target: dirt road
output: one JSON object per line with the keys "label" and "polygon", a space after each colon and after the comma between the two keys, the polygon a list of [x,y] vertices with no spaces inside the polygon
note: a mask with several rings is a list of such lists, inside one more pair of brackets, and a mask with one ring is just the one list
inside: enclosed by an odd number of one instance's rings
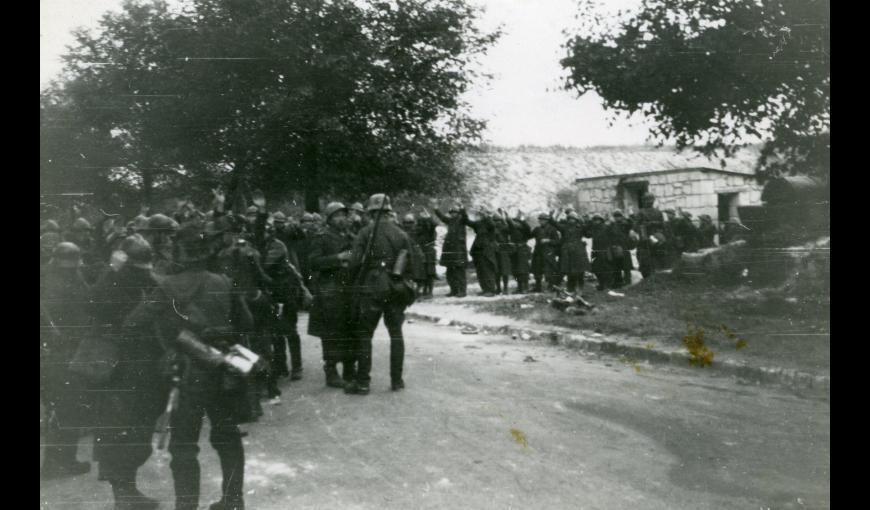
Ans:
{"label": "dirt road", "polygon": [[[517,342],[505,337],[460,334],[456,329],[416,323],[406,325],[406,390],[396,393],[389,391],[388,341],[382,324],[375,338],[372,394],[354,397],[325,387],[319,364],[320,346],[316,338],[303,337],[305,379],[283,385],[283,405],[269,406],[260,422],[248,427],[246,487],[249,510],[319,508],[348,509],[500,509],[559,508],[582,509],[769,509],[828,508],[830,504],[830,402],[805,398],[773,389],[739,385],[730,379],[710,377],[703,369],[634,366],[605,358],[588,358],[561,348]],[[111,509],[110,486],[97,481],[95,471],[71,480],[42,483],[40,499],[44,509]],[[142,492],[162,499],[161,508],[173,508],[173,493],[167,455],[156,454],[140,472]],[[202,434],[203,507],[218,499],[220,470],[206,430]],[[79,459],[90,458],[90,438],[81,443]]]}

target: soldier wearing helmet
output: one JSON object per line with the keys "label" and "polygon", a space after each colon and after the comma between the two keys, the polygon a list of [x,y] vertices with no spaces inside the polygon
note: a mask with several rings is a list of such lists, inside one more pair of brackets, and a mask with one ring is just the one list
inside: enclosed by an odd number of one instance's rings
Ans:
{"label": "soldier wearing helmet", "polygon": [[[281,393],[277,385],[277,378],[288,375],[292,381],[301,379],[303,370],[301,351],[301,343],[297,328],[299,300],[302,292],[307,290],[298,275],[298,261],[294,250],[279,237],[277,225],[285,223],[285,216],[279,211],[273,215],[271,224],[266,221],[265,206],[265,198],[258,197],[255,204],[260,208],[255,231],[259,233],[262,228],[262,242],[258,247],[262,255],[262,266],[270,280],[266,288],[267,293],[272,302],[273,312],[269,317],[264,333],[269,335],[271,329],[271,369],[266,387],[269,397],[277,399]],[[290,366],[288,370],[288,347],[290,356]],[[286,233],[282,225],[282,233]]]}
{"label": "soldier wearing helmet", "polygon": [[647,192],[641,199],[641,208],[638,214],[638,230],[639,238],[637,250],[639,269],[645,279],[652,276],[655,270],[665,268],[668,264],[668,245],[666,241],[664,217],[661,211],[654,207],[655,197]]}
{"label": "soldier wearing helmet", "polygon": [[435,199],[431,199],[430,204],[436,216],[447,225],[447,232],[443,242],[439,264],[446,268],[446,277],[450,290],[446,297],[465,297],[467,291],[466,268],[468,261],[468,249],[466,239],[465,211],[461,205],[454,205],[450,207],[447,215],[441,212]]}
{"label": "soldier wearing helmet", "polygon": [[385,217],[385,213],[393,211],[388,196],[376,193],[369,198],[366,209],[373,222],[362,229],[354,241],[351,258],[351,269],[359,274],[357,281],[360,286],[355,291],[359,296],[359,301],[351,306],[358,306],[358,367],[355,381],[345,387],[345,392],[352,394],[365,394],[369,392],[372,351],[372,336],[382,316],[390,337],[390,367],[391,387],[394,392],[403,388],[404,339],[402,329],[405,308],[413,301],[415,289],[410,282],[412,278],[413,250],[411,241],[399,227]]}
{"label": "soldier wearing helmet", "polygon": [[465,216],[464,223],[475,231],[475,239],[472,244],[470,252],[481,289],[480,296],[491,297],[495,295],[498,289],[496,284],[497,258],[497,246],[495,236],[495,227],[491,217],[485,208],[480,208],[477,220],[472,220]]}
{"label": "soldier wearing helmet", "polygon": [[431,297],[433,290],[433,282],[437,279],[436,266],[437,261],[435,244],[437,237],[436,226],[434,220],[425,208],[417,217],[415,232],[415,240],[422,250],[423,280],[420,296]]}
{"label": "soldier wearing helmet", "polygon": [[180,225],[174,219],[162,214],[155,214],[149,217],[144,229],[140,232],[152,248],[154,255],[154,270],[156,274],[161,275],[169,274],[181,268],[175,263],[173,259],[174,245],[174,237]]}
{"label": "soldier wearing helmet", "polygon": [[715,246],[715,237],[717,233],[716,227],[713,223],[711,216],[703,214],[698,217],[700,222],[698,227],[699,233],[699,248],[702,249],[710,248]]}
{"label": "soldier wearing helmet", "polygon": [[128,314],[156,289],[157,284],[151,272],[153,251],[142,235],[134,234],[123,239],[111,258],[118,263],[114,271],[107,271],[93,289],[92,311],[99,334],[116,345],[120,361],[110,380],[95,393],[99,401],[97,408],[99,426],[95,428],[94,458],[99,460],[99,479],[110,482],[117,507],[134,503],[143,507],[158,503],[140,492],[136,485],[136,472],[151,456],[151,439],[155,422],[164,409],[166,395],[160,391],[158,361],[164,352],[152,342],[137,342],[135,336],[125,334],[123,323]]}
{"label": "soldier wearing helmet", "polygon": [[[312,274],[312,286],[314,290],[314,299],[309,317],[308,333],[321,338],[325,380],[327,387],[342,388],[356,379],[356,348],[351,321],[351,277],[349,267],[353,237],[348,231],[349,223],[345,206],[339,202],[332,202],[326,206],[324,213],[327,223],[326,227],[315,235],[312,239],[308,256],[308,265]],[[341,363],[342,373],[337,372]]]}
{"label": "soldier wearing helmet", "polygon": [[509,280],[512,273],[512,257],[515,250],[515,247],[510,238],[510,228],[507,222],[507,213],[499,208],[496,215],[493,216],[494,236],[494,240],[496,248],[496,293],[509,294]]}
{"label": "soldier wearing helmet", "polygon": [[199,439],[204,414],[211,425],[210,441],[220,460],[223,481],[221,485],[222,497],[212,508],[244,508],[244,449],[238,424],[254,420],[245,390],[246,386],[227,363],[225,356],[212,354],[211,348],[225,354],[233,344],[242,342],[238,332],[250,331],[250,316],[228,278],[208,271],[209,241],[198,222],[180,226],[174,247],[180,270],[157,281],[158,287],[127,316],[122,333],[141,342],[157,333],[160,337],[158,345],[177,345],[178,363],[174,364],[175,384],[182,395],[172,417],[172,431],[168,448],[172,458],[170,465],[175,487],[175,509],[193,509],[199,506],[200,490]]}
{"label": "soldier wearing helmet", "polygon": [[350,224],[350,232],[354,235],[358,234],[360,229],[368,224],[368,217],[362,204],[358,202],[354,202],[348,209],[348,217]]}
{"label": "soldier wearing helmet", "polygon": [[521,211],[517,210],[517,214],[514,218],[506,217],[506,221],[508,225],[508,233],[510,241],[514,248],[514,251],[511,258],[511,269],[514,277],[517,283],[517,293],[522,294],[528,292],[529,276],[531,268],[531,250],[527,244],[529,240],[533,238],[532,230]]}
{"label": "soldier wearing helmet", "polygon": [[40,395],[49,413],[53,415],[46,429],[44,462],[40,475],[42,479],[48,479],[75,476],[90,471],[90,463],[77,461],[76,455],[80,429],[86,425],[85,419],[89,417],[90,400],[83,384],[68,368],[78,348],[90,329],[91,323],[88,305],[90,290],[81,274],[82,252],[76,244],[62,241],[53,248],[51,258],[40,279]]}
{"label": "soldier wearing helmet", "polygon": [[532,271],[535,281],[534,292],[543,292],[542,281],[546,279],[549,291],[560,281],[558,257],[561,235],[550,215],[546,213],[540,213],[538,217],[539,225],[533,229],[532,233],[535,239],[535,246],[532,258]]}
{"label": "soldier wearing helmet", "polygon": [[418,291],[422,291],[426,284],[427,276],[425,270],[425,256],[422,248],[419,243],[418,238],[419,233],[417,220],[412,213],[408,213],[403,218],[400,226],[407,235],[411,241],[414,254],[412,268],[413,280],[417,283]]}
{"label": "soldier wearing helmet", "polygon": [[567,290],[572,293],[583,288],[584,282],[584,276],[590,265],[584,238],[587,237],[587,229],[577,214],[572,211],[567,213],[562,221],[558,222],[555,226],[559,230],[561,237],[559,256],[560,273],[567,277]]}

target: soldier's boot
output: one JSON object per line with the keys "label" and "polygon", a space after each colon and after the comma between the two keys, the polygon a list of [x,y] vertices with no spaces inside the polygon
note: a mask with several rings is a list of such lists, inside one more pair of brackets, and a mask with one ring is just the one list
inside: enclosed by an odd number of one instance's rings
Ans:
{"label": "soldier's boot", "polygon": [[136,485],[135,481],[112,481],[111,483],[115,503],[114,510],[152,510],[159,507],[159,501],[149,497],[140,492]]}
{"label": "soldier's boot", "polygon": [[339,388],[344,388],[345,386],[344,381],[337,371],[336,362],[327,362],[324,367],[326,378],[326,384],[328,387]]}
{"label": "soldier's boot", "polygon": [[345,386],[344,392],[347,394],[365,395],[369,394],[370,390],[370,385],[361,383],[354,381]]}
{"label": "soldier's boot", "polygon": [[355,360],[351,359],[347,359],[342,362],[342,378],[345,386],[350,383],[356,379],[356,364]]}

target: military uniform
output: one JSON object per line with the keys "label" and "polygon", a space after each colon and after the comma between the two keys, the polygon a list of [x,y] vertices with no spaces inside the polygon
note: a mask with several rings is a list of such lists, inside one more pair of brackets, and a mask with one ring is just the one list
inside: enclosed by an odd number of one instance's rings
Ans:
{"label": "military uniform", "polygon": [[535,279],[535,292],[542,292],[542,281],[545,276],[550,289],[560,278],[559,272],[558,253],[559,248],[560,234],[556,227],[551,223],[547,217],[543,217],[538,220],[546,221],[534,229],[532,233],[536,241],[532,261],[532,265],[531,269]]}
{"label": "military uniform", "polygon": [[497,274],[496,279],[496,289],[497,293],[501,293],[508,294],[509,288],[509,279],[512,274],[512,258],[515,251],[515,247],[511,239],[510,232],[510,228],[503,218],[499,217],[495,217],[493,221],[494,227],[494,239],[496,246],[496,270]]}
{"label": "military uniform", "polygon": [[139,338],[141,342],[155,342],[174,354],[181,371],[180,394],[177,410],[172,413],[169,451],[172,457],[170,467],[173,474],[177,510],[194,510],[198,507],[200,491],[199,439],[203,417],[208,416],[211,430],[210,441],[219,458],[223,477],[221,500],[211,508],[243,510],[244,452],[238,424],[252,419],[244,385],[212,356],[195,355],[180,345],[177,339],[181,330],[189,330],[204,343],[221,350],[239,341],[237,332],[251,329],[250,318],[228,278],[205,270],[205,251],[194,227],[188,230],[183,227],[180,233],[181,259],[184,269],[159,281],[159,288],[129,315],[125,324],[126,334]]}
{"label": "military uniform", "polygon": [[638,214],[638,232],[640,237],[637,250],[639,269],[644,278],[651,277],[656,269],[667,267],[668,251],[668,245],[665,230],[664,218],[661,211],[653,206],[651,197],[646,207],[641,208]]}
{"label": "military uniform", "polygon": [[[271,278],[267,275],[260,262],[262,258],[259,252],[243,239],[239,239],[236,243],[221,250],[217,256],[217,273],[228,276],[233,294],[239,297],[252,319],[249,329],[238,330],[249,339],[242,342],[258,354],[271,361],[273,356],[272,329],[274,325],[273,302],[267,291],[273,283]],[[270,370],[253,381],[250,388],[249,403],[254,414],[259,416],[263,413],[259,401],[263,393],[272,398],[281,394],[273,382],[270,365]]]}
{"label": "military uniform", "polygon": [[309,266],[312,272],[313,291],[314,299],[309,318],[308,334],[322,338],[324,369],[328,378],[332,375],[337,375],[337,364],[342,363],[343,379],[348,382],[354,379],[356,347],[350,322],[351,304],[350,274],[347,264],[343,264],[337,255],[352,249],[353,239],[349,234],[328,226],[312,240],[309,256]]}
{"label": "military uniform", "polygon": [[631,272],[633,269],[633,264],[630,251],[635,248],[636,243],[630,234],[631,228],[630,224],[622,219],[617,219],[622,216],[614,215],[614,221],[607,227],[609,231],[609,252],[611,267],[611,284],[613,288],[619,288],[631,284]]}
{"label": "military uniform", "polygon": [[558,227],[561,237],[559,263],[561,273],[567,276],[567,291],[572,292],[583,287],[585,271],[589,270],[589,262],[586,247],[586,243],[583,239],[586,235],[586,230],[578,218],[568,220],[565,224],[560,223]]}
{"label": "military uniform", "polygon": [[529,240],[533,238],[532,229],[525,220],[509,218],[507,221],[509,229],[509,238],[514,248],[511,260],[511,271],[517,282],[517,293],[523,293],[528,292],[529,275],[531,268],[531,249],[527,244]]}
{"label": "military uniform", "polygon": [[[162,384],[159,362],[164,352],[161,346],[153,342],[137,342],[137,336],[125,335],[122,326],[128,314],[155,291],[157,284],[148,267],[136,266],[129,260],[117,271],[108,271],[93,289],[92,312],[99,333],[118,347],[119,362],[110,379],[96,394],[98,398],[97,409],[100,424],[95,428],[94,459],[99,462],[99,479],[112,483],[116,502],[150,501],[136,489],[136,473],[152,454],[151,443],[155,422],[164,409],[166,387]],[[125,239],[119,247],[123,248],[129,243]]]}
{"label": "military uniform", "polygon": [[496,282],[496,274],[498,266],[497,257],[497,242],[495,236],[495,225],[490,217],[484,216],[477,220],[473,221],[463,212],[463,222],[475,231],[475,238],[470,251],[477,275],[479,284],[484,295],[490,294],[494,295],[497,291]]}
{"label": "military uniform", "polygon": [[[393,275],[397,260],[403,251],[409,257],[413,257],[411,241],[405,233],[389,219],[382,216],[377,224],[373,223],[363,228],[353,242],[351,269],[360,273],[357,281],[361,284],[355,291],[359,297],[359,307],[357,328],[358,336],[358,369],[355,383],[348,386],[345,391],[349,393],[367,393],[369,388],[372,353],[372,337],[382,315],[390,337],[390,375],[394,391],[405,386],[403,380],[404,340],[402,330],[405,309],[408,303],[404,281],[412,278],[410,259],[399,275]],[[389,201],[384,195],[374,195],[369,201],[367,209],[371,212],[381,209],[381,214],[386,216],[384,209],[390,210]]]}
{"label": "military uniform", "polygon": [[596,277],[598,290],[604,290],[612,285],[613,281],[613,269],[610,257],[610,251],[611,241],[610,239],[611,231],[600,216],[594,215],[592,224],[589,228],[588,235],[592,238],[591,253],[592,255],[591,268]]}
{"label": "military uniform", "polygon": [[717,233],[716,227],[712,224],[712,218],[708,215],[703,215],[699,217],[700,221],[700,224],[698,228],[699,232],[699,248],[702,249],[710,248],[715,246],[715,237]]}
{"label": "military uniform", "polygon": [[434,280],[437,279],[436,266],[436,250],[435,246],[437,234],[435,222],[429,217],[425,216],[417,217],[417,222],[415,234],[415,240],[422,250],[422,258],[421,263],[423,267],[424,285],[421,294],[431,296],[432,294]]}
{"label": "military uniform", "polygon": [[465,297],[467,291],[466,268],[468,261],[468,249],[466,239],[466,227],[462,215],[451,216],[445,215],[436,209],[435,213],[441,221],[445,223],[448,229],[443,244],[439,263],[446,268],[446,278],[451,291],[447,296]]}
{"label": "military uniform", "polygon": [[54,258],[45,269],[40,282],[40,394],[49,417],[45,435],[45,460],[40,476],[48,478],[80,474],[89,471],[89,463],[79,463],[76,458],[79,430],[88,423],[84,420],[90,415],[91,401],[83,380],[67,368],[82,340],[88,333],[91,325],[89,301],[90,290],[79,270],[81,252],[73,243],[63,242],[54,249]]}

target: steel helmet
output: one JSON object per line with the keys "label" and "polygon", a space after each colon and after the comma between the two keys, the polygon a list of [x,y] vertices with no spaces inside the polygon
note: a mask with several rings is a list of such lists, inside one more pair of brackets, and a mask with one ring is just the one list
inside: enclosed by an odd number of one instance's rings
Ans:
{"label": "steel helmet", "polygon": [[55,266],[67,268],[73,268],[81,265],[81,250],[76,244],[69,242],[60,242],[54,249],[52,255],[52,262]]}
{"label": "steel helmet", "polygon": [[369,198],[365,209],[369,212],[380,210],[388,211],[392,211],[392,209],[389,197],[384,194],[381,193],[373,195]]}
{"label": "steel helmet", "polygon": [[88,231],[92,230],[91,224],[84,218],[77,218],[72,225],[71,230],[76,231]]}
{"label": "steel helmet", "polygon": [[332,202],[327,205],[324,210],[324,215],[328,221],[333,214],[339,212],[347,212],[347,208],[345,207],[343,203],[335,201],[337,202]]}
{"label": "steel helmet", "polygon": [[151,246],[145,238],[138,234],[134,234],[125,238],[121,243],[119,249],[126,254],[130,263],[137,267],[146,269],[150,269],[153,256],[153,251]]}

